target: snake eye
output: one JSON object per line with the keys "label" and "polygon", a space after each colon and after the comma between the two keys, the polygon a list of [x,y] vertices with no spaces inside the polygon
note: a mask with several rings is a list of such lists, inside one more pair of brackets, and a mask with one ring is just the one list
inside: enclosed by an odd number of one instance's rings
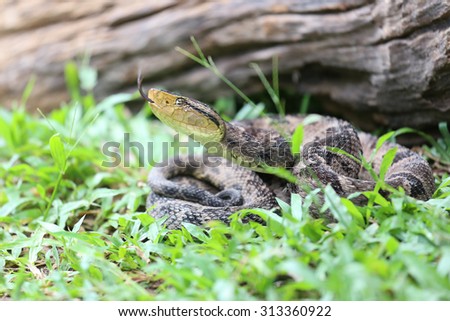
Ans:
{"label": "snake eye", "polygon": [[179,106],[183,106],[186,102],[184,98],[177,98],[175,102],[176,105]]}

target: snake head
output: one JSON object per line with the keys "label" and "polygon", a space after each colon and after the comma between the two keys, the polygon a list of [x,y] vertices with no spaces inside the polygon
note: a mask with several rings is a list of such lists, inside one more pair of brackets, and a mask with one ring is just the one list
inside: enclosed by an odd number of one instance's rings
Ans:
{"label": "snake head", "polygon": [[224,136],[226,128],[225,121],[208,105],[194,99],[182,96],[160,89],[153,88],[149,90],[147,96],[142,89],[142,80],[138,79],[139,90],[141,94],[148,102],[153,113],[164,123],[178,132],[191,136],[197,141],[203,144],[210,142],[221,142]]}

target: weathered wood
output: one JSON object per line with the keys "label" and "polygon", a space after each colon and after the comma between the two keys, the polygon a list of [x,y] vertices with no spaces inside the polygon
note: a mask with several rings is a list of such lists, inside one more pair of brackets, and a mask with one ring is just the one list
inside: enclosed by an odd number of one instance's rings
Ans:
{"label": "weathered wood", "polygon": [[178,46],[191,50],[190,36],[194,35],[206,53],[213,56],[218,67],[244,91],[251,92],[263,89],[248,63],[257,62],[265,72],[270,73],[272,56],[278,55],[281,85],[302,92],[308,92],[320,98],[328,109],[358,123],[367,129],[382,125],[393,127],[408,126],[425,127],[450,118],[450,0],[341,0],[179,1],[173,0],[145,1],[117,0],[59,2],[52,4],[45,0],[0,1],[0,105],[10,105],[12,100],[17,100],[30,76],[36,74],[38,81],[29,102],[30,108],[53,108],[67,98],[63,76],[64,62],[90,53],[92,65],[99,71],[99,83],[95,94],[102,96],[125,90],[134,91],[138,68],[142,68],[146,81],[145,86],[163,86],[200,99],[211,100],[232,92],[216,77],[173,49]]}

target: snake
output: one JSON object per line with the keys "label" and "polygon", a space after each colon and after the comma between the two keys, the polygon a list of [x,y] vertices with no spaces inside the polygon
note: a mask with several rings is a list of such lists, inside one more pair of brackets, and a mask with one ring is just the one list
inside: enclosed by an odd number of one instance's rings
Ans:
{"label": "snake", "polygon": [[[260,209],[280,213],[280,200],[289,203],[292,193],[304,198],[313,191],[320,190],[310,208],[311,217],[335,220],[329,211],[320,211],[324,201],[323,189],[329,185],[338,196],[349,198],[357,205],[364,205],[368,199],[364,192],[373,191],[376,187],[384,159],[388,154],[392,157],[390,166],[383,174],[385,185],[395,189],[403,189],[406,194],[419,200],[425,201],[431,198],[435,189],[434,179],[430,164],[417,153],[397,143],[386,141],[379,146],[377,137],[368,133],[356,130],[349,122],[332,116],[306,115],[266,116],[250,120],[226,121],[209,105],[198,100],[160,89],[150,88],[146,94],[142,88],[142,78],[138,76],[138,88],[141,95],[149,104],[153,114],[163,123],[178,132],[189,136],[204,147],[205,152],[200,155],[179,155],[170,159],[162,166],[153,166],[148,176],[149,193],[146,203],[148,213],[156,219],[162,219],[168,229],[180,229],[185,223],[204,225],[212,220],[229,223],[231,214],[241,211],[248,212],[242,221],[264,222],[260,215],[251,209]],[[390,196],[389,188],[380,189],[381,196]],[[299,133],[297,139],[293,140],[293,133]]]}

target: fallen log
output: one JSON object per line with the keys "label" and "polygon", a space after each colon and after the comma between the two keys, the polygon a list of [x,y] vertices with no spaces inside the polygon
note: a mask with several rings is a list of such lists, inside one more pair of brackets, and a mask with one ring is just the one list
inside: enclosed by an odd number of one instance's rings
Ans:
{"label": "fallen log", "polygon": [[266,74],[270,75],[273,55],[278,57],[281,87],[301,93],[310,93],[320,100],[328,111],[351,120],[364,128],[412,126],[417,128],[434,127],[439,121],[450,121],[450,0],[411,1],[393,0],[318,0],[314,1],[274,0],[187,1],[165,0],[148,2],[127,0],[82,2],[67,1],[50,4],[44,0],[2,1],[0,7],[0,105],[9,106],[19,98],[30,76],[35,74],[38,79],[28,104],[30,109],[52,109],[68,98],[64,82],[64,65],[68,60],[78,59],[87,53],[91,58],[91,64],[99,72],[99,82],[95,90],[96,96],[103,97],[120,91],[135,91],[137,71],[141,67],[147,86],[164,87],[203,100],[210,101],[233,93],[216,76],[175,50],[177,46],[193,51],[190,37],[195,36],[206,54],[213,56],[218,68],[240,88],[247,93],[262,91],[262,85],[248,63],[257,62]]}

